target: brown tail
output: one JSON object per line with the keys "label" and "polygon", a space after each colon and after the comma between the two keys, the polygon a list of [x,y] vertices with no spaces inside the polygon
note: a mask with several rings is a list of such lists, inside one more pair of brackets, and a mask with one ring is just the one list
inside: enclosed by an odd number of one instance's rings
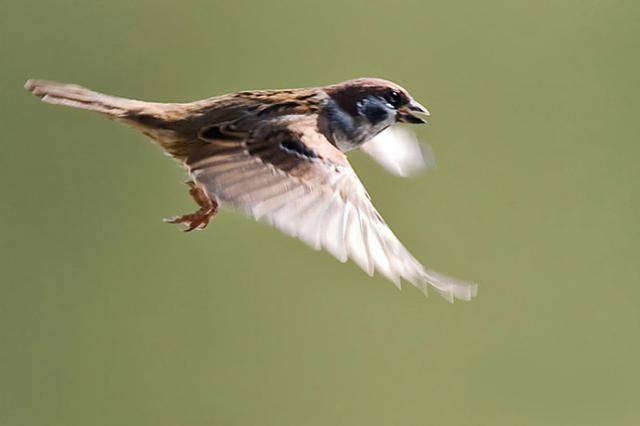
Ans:
{"label": "brown tail", "polygon": [[41,80],[28,80],[24,87],[47,103],[63,105],[100,112],[105,114],[114,118],[124,118],[129,115],[134,111],[138,110],[147,103],[108,95],[93,91],[77,85],[52,82]]}
{"label": "brown tail", "polygon": [[45,102],[52,104],[62,105],[99,112],[109,117],[133,126],[155,141],[171,155],[184,160],[198,143],[194,138],[193,126],[188,119],[191,104],[174,104],[147,102],[123,98],[99,93],[77,85],[60,83],[41,80],[28,80],[24,87]]}

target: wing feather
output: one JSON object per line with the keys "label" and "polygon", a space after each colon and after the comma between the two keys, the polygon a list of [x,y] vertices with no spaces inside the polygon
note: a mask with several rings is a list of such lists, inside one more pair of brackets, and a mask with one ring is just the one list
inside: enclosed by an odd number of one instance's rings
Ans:
{"label": "wing feather", "polygon": [[362,145],[361,150],[369,155],[389,172],[398,176],[405,177],[413,176],[426,169],[435,168],[435,157],[432,150],[428,145],[420,144],[415,135],[412,131],[399,125],[390,127]]}
{"label": "wing feather", "polygon": [[[315,249],[325,249],[342,262],[350,258],[371,276],[376,270],[399,287],[402,278],[425,292],[428,283],[451,302],[455,298],[468,300],[476,295],[476,286],[440,274],[424,268],[399,241],[375,209],[366,190],[341,152],[334,147],[316,130],[315,123],[302,116],[286,116],[259,124],[234,144],[227,141],[219,148],[215,140],[193,156],[193,161],[187,161],[192,177],[215,199],[256,219],[265,221],[285,233],[298,238]],[[297,151],[292,149],[292,140],[304,147]],[[287,149],[283,148],[283,141],[287,141]]]}

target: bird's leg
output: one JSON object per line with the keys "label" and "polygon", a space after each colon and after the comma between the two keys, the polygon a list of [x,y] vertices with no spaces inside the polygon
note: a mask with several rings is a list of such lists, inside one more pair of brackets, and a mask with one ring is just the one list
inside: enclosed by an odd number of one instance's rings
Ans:
{"label": "bird's leg", "polygon": [[181,223],[186,225],[185,232],[188,232],[197,229],[203,230],[208,224],[210,220],[218,212],[218,205],[216,201],[210,198],[202,188],[193,181],[188,181],[186,182],[190,189],[190,194],[200,207],[200,209],[194,213],[165,219],[166,222],[176,224]]}

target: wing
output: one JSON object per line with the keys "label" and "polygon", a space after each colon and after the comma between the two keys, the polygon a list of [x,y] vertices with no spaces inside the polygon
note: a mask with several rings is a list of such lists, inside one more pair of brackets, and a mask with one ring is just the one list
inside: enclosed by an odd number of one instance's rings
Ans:
{"label": "wing", "polygon": [[402,278],[426,292],[428,283],[452,302],[454,297],[468,300],[476,295],[476,286],[458,281],[425,269],[404,247],[392,232],[375,209],[366,191],[343,154],[318,133],[314,117],[287,116],[258,124],[250,133],[227,127],[207,132],[216,137],[187,160],[187,165],[192,176],[209,194],[220,202],[259,220],[263,220],[290,235],[300,239],[315,249],[324,248],[341,261],[351,258],[371,276],[376,270],[399,286]]}
{"label": "wing", "polygon": [[393,174],[404,177],[412,176],[426,169],[435,167],[435,158],[430,147],[420,144],[413,132],[404,127],[397,126],[393,126],[388,128],[361,146],[361,150],[365,152],[386,169]]}

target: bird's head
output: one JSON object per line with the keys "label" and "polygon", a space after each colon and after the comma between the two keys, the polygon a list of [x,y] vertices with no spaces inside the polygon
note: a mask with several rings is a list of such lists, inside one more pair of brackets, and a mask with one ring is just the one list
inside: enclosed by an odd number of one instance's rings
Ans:
{"label": "bird's head", "polygon": [[331,102],[329,122],[336,144],[344,151],[354,148],[370,139],[388,127],[398,122],[420,124],[427,122],[422,117],[430,115],[428,110],[412,98],[407,91],[398,85],[389,81],[375,78],[359,78],[328,86],[324,88]]}
{"label": "bird's head", "polygon": [[426,123],[422,116],[429,116],[428,110],[412,98],[405,89],[394,83],[386,80],[374,78],[360,78],[329,86],[325,90],[343,111],[356,118],[363,118],[373,124],[385,121],[390,123],[403,122],[417,124]]}

